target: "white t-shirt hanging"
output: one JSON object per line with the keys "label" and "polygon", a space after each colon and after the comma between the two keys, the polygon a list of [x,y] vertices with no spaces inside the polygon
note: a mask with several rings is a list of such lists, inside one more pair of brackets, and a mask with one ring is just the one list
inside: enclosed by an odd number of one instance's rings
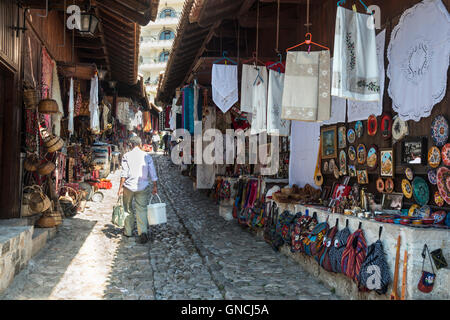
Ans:
{"label": "white t-shirt hanging", "polygon": [[348,122],[352,122],[360,120],[367,120],[370,115],[378,116],[382,114],[383,110],[384,84],[385,86],[385,67],[384,67],[386,30],[384,30],[378,34],[376,38],[376,46],[378,63],[380,84],[380,100],[377,102],[370,102],[362,101],[348,100]]}
{"label": "white t-shirt hanging", "polygon": [[411,120],[418,121],[423,117],[430,116],[433,107],[443,99],[446,93],[447,81],[447,73],[450,55],[450,16],[441,0],[424,0],[404,12],[398,24],[393,30],[387,54],[389,62],[387,74],[390,79],[388,91],[393,101],[393,108],[403,121]]}

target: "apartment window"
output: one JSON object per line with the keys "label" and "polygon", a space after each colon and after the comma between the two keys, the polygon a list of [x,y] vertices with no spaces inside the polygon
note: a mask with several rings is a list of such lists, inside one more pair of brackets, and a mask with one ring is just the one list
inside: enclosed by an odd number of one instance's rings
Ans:
{"label": "apartment window", "polygon": [[175,35],[173,31],[169,30],[164,30],[160,33],[159,40],[170,40],[175,38]]}
{"label": "apartment window", "polygon": [[159,62],[167,62],[169,57],[169,53],[168,51],[164,51],[160,54],[159,58]]}
{"label": "apartment window", "polygon": [[166,8],[162,10],[160,14],[160,18],[167,18],[176,17],[176,13],[175,10],[174,10],[170,8]]}

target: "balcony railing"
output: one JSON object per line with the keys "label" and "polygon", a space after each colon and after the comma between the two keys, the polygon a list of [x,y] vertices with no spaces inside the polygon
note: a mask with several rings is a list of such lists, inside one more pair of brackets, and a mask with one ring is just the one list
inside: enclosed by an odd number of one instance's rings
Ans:
{"label": "balcony railing", "polygon": [[155,40],[151,37],[143,37],[142,41],[140,46],[141,50],[150,49],[161,49],[165,48],[170,49],[172,46],[174,39],[166,40]]}

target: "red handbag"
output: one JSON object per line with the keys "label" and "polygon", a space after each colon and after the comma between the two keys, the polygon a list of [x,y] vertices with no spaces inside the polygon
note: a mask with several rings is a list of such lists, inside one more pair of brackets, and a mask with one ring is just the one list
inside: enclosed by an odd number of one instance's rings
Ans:
{"label": "red handbag", "polygon": [[[425,243],[424,248],[422,254],[423,261],[422,268],[422,275],[420,280],[418,284],[418,289],[422,292],[427,293],[431,292],[434,286],[434,284],[436,276],[430,254],[427,246]],[[428,272],[424,270],[424,263],[426,258],[426,254],[428,254],[433,272],[433,273]]]}

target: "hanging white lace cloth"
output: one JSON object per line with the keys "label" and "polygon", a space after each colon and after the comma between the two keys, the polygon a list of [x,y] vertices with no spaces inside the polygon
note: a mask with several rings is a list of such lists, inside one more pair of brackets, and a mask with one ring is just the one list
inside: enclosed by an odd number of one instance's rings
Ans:
{"label": "hanging white lace cloth", "polygon": [[61,120],[64,115],[63,102],[62,102],[60,86],[59,80],[56,63],[55,63],[53,67],[53,72],[51,92],[51,96],[57,103],[59,112],[52,114],[52,118],[53,132],[55,135],[60,136],[61,124]]}
{"label": "hanging white lace cloth", "polygon": [[238,94],[238,72],[237,65],[225,65],[213,64],[212,73],[212,96],[214,102],[220,110],[224,113],[228,111],[239,99]]}
{"label": "hanging white lace cloth", "polygon": [[286,68],[282,104],[282,119],[288,120],[307,121],[324,121],[330,119],[331,107],[331,100],[330,87],[331,83],[330,52],[327,50],[324,51],[309,52],[288,52],[287,57]]}
{"label": "hanging white lace cloth", "polygon": [[337,10],[336,23],[335,30],[333,75],[332,86],[332,95],[344,98],[362,101],[379,101],[380,97],[380,87],[378,73],[378,63],[376,51],[375,28],[370,28],[369,25],[374,23],[374,18],[370,15],[352,11],[339,6]]}
{"label": "hanging white lace cloth", "polygon": [[267,96],[268,92],[267,69],[259,67],[260,71],[261,78],[266,79],[264,81],[258,78],[253,80],[252,105],[253,105],[252,109],[251,132],[252,135],[261,133],[267,130]]}
{"label": "hanging white lace cloth", "polygon": [[449,66],[450,48],[450,16],[441,0],[424,0],[404,12],[398,24],[393,30],[387,54],[389,62],[387,74],[390,79],[388,92],[393,101],[393,108],[403,121],[411,120],[418,121],[423,117],[430,116],[433,107],[443,99],[446,93],[447,85],[447,71]]}
{"label": "hanging white lace cloth", "polygon": [[91,80],[90,97],[89,103],[90,117],[90,127],[93,131],[94,132],[100,132],[99,106],[98,105],[99,101],[98,100],[98,78],[96,74]]}
{"label": "hanging white lace cloth", "polygon": [[385,67],[384,67],[386,30],[384,30],[376,36],[376,46],[378,65],[379,70],[380,92],[380,101],[371,102],[350,100],[348,102],[348,122],[351,122],[361,120],[367,120],[370,115],[378,116],[382,114],[383,110],[383,102],[385,83]]}
{"label": "hanging white lace cloth", "polygon": [[74,116],[74,92],[73,83],[73,79],[72,77],[70,81],[69,98],[69,102],[68,109],[69,113],[68,126],[68,130],[70,134],[73,134],[74,132],[74,124],[73,120]]}
{"label": "hanging white lace cloth", "polygon": [[268,99],[267,108],[267,131],[269,135],[289,136],[290,126],[290,121],[281,119],[281,111],[282,101],[284,82],[284,74],[270,69],[269,74]]}

